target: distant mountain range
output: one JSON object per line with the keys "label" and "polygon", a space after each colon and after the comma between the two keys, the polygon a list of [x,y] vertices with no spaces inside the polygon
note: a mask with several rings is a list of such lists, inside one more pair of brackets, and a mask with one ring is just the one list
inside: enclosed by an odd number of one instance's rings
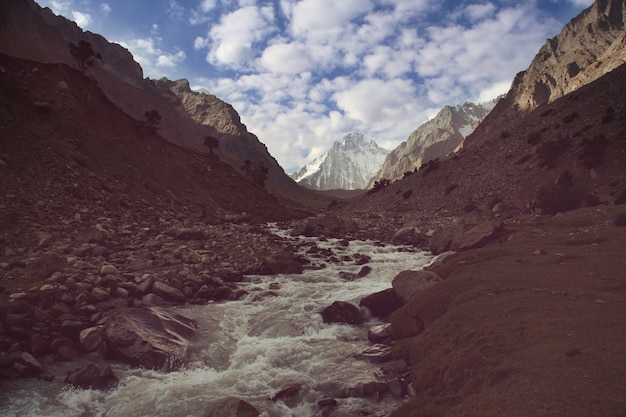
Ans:
{"label": "distant mountain range", "polygon": [[462,105],[446,106],[432,119],[419,126],[415,131],[411,133],[408,139],[387,155],[379,172],[372,179],[370,185],[382,179],[395,180],[402,178],[404,173],[418,169],[427,162],[435,159],[445,157],[459,147],[467,136],[472,133],[477,125],[491,110],[496,104],[495,100],[490,102],[479,104],[467,102]]}
{"label": "distant mountain range", "polygon": [[317,190],[334,190],[338,189],[351,190],[366,188],[370,180],[378,171],[389,151],[379,146],[375,141],[366,138],[360,133],[350,133],[334,143],[329,151],[305,166],[297,172],[291,175],[294,180],[304,187]]}

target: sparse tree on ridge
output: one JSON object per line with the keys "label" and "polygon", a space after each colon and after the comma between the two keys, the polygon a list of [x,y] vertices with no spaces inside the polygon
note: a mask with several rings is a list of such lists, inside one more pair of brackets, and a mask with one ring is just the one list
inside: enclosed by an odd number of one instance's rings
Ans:
{"label": "sparse tree on ridge", "polygon": [[213,149],[219,146],[219,141],[217,138],[210,136],[206,136],[203,143],[208,149],[209,147],[209,152],[212,156],[213,154]]}
{"label": "sparse tree on ridge", "polygon": [[154,134],[157,130],[157,127],[162,118],[162,117],[158,111],[154,109],[144,112],[144,125],[147,126],[149,131]]}
{"label": "sparse tree on ridge", "polygon": [[94,51],[90,43],[82,39],[76,46],[73,42],[68,43],[69,50],[75,62],[80,70],[84,73],[88,67],[94,66],[95,59],[101,60],[102,58],[101,54]]}

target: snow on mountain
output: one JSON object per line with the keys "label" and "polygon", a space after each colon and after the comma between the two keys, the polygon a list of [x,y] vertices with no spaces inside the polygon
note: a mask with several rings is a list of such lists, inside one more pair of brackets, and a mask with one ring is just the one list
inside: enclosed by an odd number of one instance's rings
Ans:
{"label": "snow on mountain", "polygon": [[360,133],[350,133],[338,141],[334,142],[329,152],[324,154],[305,166],[297,172],[291,175],[294,180],[303,186],[311,189],[324,190],[342,189],[347,190],[362,189],[366,188],[370,180],[379,170],[389,151],[377,145],[375,141],[366,138]]}
{"label": "snow on mountain", "polygon": [[388,154],[379,172],[371,179],[370,186],[375,181],[384,179],[393,180],[400,179],[408,171],[412,171],[431,160],[444,157],[458,148],[467,136],[471,134],[481,120],[493,109],[497,100],[478,104],[467,102],[462,105],[446,106],[432,119],[421,125],[410,135],[408,139]]}

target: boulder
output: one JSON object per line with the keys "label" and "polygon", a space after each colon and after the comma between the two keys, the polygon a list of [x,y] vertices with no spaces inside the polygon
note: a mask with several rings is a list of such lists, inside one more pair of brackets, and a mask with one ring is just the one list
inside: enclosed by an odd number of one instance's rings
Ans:
{"label": "boulder", "polygon": [[392,327],[390,323],[383,324],[377,325],[371,327],[368,331],[368,340],[375,343],[383,342],[391,338],[392,338],[393,334]]}
{"label": "boulder", "polygon": [[366,349],[362,352],[355,355],[356,358],[362,360],[367,360],[376,363],[389,362],[392,358],[392,347],[388,345],[382,344],[375,344]]}
{"label": "boulder", "polygon": [[396,294],[393,288],[390,288],[367,296],[360,301],[359,306],[365,307],[370,311],[372,315],[378,318],[386,318],[402,305],[402,301]]}
{"label": "boulder", "polygon": [[40,279],[44,279],[50,276],[55,272],[61,271],[65,268],[67,264],[65,259],[55,254],[51,253],[49,254],[45,254],[35,259],[31,265],[31,273],[35,278]]}
{"label": "boulder", "polygon": [[98,325],[100,326],[90,327],[82,330],[79,335],[79,340],[83,348],[88,352],[96,351],[99,353],[106,353],[106,346],[104,342],[104,329],[102,325]]}
{"label": "boulder", "polygon": [[197,324],[195,320],[167,309],[155,307],[147,308],[114,309],[107,317],[104,326],[104,334],[110,356],[124,361],[134,366],[139,366],[151,369],[162,369],[167,371],[177,369],[186,359],[191,338],[197,329]]}
{"label": "boulder", "polygon": [[259,267],[258,274],[261,275],[290,274],[302,274],[304,270],[301,260],[293,256],[283,254],[269,257],[264,260]]}
{"label": "boulder", "polygon": [[502,220],[498,219],[463,219],[458,223],[439,229],[434,233],[429,242],[429,247],[431,252],[436,255],[449,250],[456,251],[461,251],[481,247],[501,237],[505,230]]}
{"label": "boulder", "polygon": [[302,384],[295,382],[291,382],[283,385],[279,388],[277,392],[272,395],[270,399],[275,402],[281,400],[287,403],[293,402],[294,398],[298,396],[302,388]]}
{"label": "boulder", "polygon": [[433,272],[424,270],[416,271],[411,271],[410,270],[401,272],[393,279],[392,284],[393,290],[400,300],[405,304],[414,294],[432,286],[443,280],[443,279]]}
{"label": "boulder", "polygon": [[114,387],[120,382],[109,365],[102,368],[94,364],[89,364],[82,367],[70,371],[64,381],[78,388],[87,389],[91,389],[106,390]]}
{"label": "boulder", "polygon": [[186,297],[180,290],[160,281],[156,281],[153,285],[152,292],[165,300],[177,302],[186,302]]}
{"label": "boulder", "polygon": [[428,237],[424,234],[416,227],[403,227],[395,232],[391,240],[392,243],[398,245],[410,245],[421,248],[428,248]]}
{"label": "boulder", "polygon": [[212,408],[210,412],[205,416],[210,417],[257,417],[260,415],[259,411],[246,401],[236,398],[229,398],[222,401]]}
{"label": "boulder", "polygon": [[330,306],[325,308],[321,313],[324,323],[344,323],[354,325],[361,325],[365,320],[359,308],[350,303],[341,301],[336,301]]}

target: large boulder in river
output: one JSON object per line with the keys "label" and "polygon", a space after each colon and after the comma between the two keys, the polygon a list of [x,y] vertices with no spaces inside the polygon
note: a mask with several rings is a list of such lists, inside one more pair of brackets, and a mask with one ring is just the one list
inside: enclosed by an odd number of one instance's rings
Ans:
{"label": "large boulder in river", "polygon": [[212,408],[206,417],[257,417],[260,415],[259,411],[246,401],[236,398],[229,398],[222,401]]}
{"label": "large boulder in river", "polygon": [[481,247],[501,237],[505,230],[502,220],[493,218],[486,219],[482,218],[463,219],[457,223],[440,229],[434,233],[429,242],[430,251],[436,255],[448,251],[461,251]]}
{"label": "large boulder in river", "polygon": [[115,387],[119,381],[115,375],[111,367],[108,365],[102,368],[92,363],[82,367],[70,371],[64,381],[78,388],[89,389],[99,389],[103,390]]}
{"label": "large boulder in river", "polygon": [[151,369],[162,369],[167,371],[175,369],[183,363],[186,358],[191,339],[198,327],[195,320],[164,308],[152,307],[148,308],[115,309],[108,315],[104,328],[104,333],[107,344],[109,356],[120,359],[134,366],[139,366]]}
{"label": "large boulder in river", "polygon": [[402,305],[402,300],[398,297],[393,288],[391,288],[371,294],[360,300],[359,305],[368,308],[373,316],[379,318],[386,318]]}
{"label": "large boulder in river", "polygon": [[416,271],[407,270],[401,272],[393,279],[392,284],[393,290],[400,300],[405,303],[416,293],[432,286],[442,281],[442,278],[433,272],[424,270]]}
{"label": "large boulder in river", "polygon": [[361,325],[365,320],[359,308],[350,303],[342,301],[336,301],[330,306],[325,308],[321,313],[324,323],[344,323],[354,325]]}
{"label": "large boulder in river", "polygon": [[300,274],[304,272],[303,262],[304,260],[298,257],[286,254],[278,254],[266,258],[260,265],[256,273],[260,275],[290,274]]}

